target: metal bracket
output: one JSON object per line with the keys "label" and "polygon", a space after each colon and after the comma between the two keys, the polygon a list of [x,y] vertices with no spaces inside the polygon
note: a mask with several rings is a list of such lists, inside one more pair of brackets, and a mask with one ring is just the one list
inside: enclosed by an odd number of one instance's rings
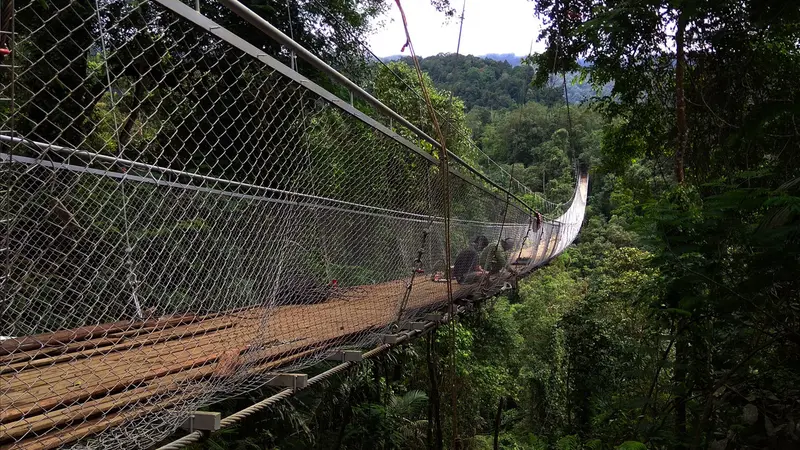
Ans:
{"label": "metal bracket", "polygon": [[346,362],[358,362],[362,361],[363,357],[361,351],[349,350],[343,350],[341,351],[337,351],[325,358],[329,361]]}
{"label": "metal bracket", "polygon": [[193,411],[182,425],[180,428],[188,430],[190,432],[194,432],[195,430],[206,431],[216,431],[220,429],[221,425],[221,413],[217,412]]}
{"label": "metal bracket", "polygon": [[290,388],[294,390],[305,388],[307,385],[308,378],[307,374],[289,373],[269,373],[265,375],[272,378],[267,383],[267,385],[277,387]]}

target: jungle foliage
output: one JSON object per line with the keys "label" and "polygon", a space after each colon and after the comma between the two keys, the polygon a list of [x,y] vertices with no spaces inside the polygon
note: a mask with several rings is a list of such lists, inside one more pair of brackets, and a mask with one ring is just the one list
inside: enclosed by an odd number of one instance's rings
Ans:
{"label": "jungle foliage", "polygon": [[[460,320],[452,337],[447,329],[364,364],[201,444],[205,448],[449,448],[482,449],[796,448],[800,443],[800,134],[797,124],[800,101],[800,6],[776,0],[539,0],[534,7],[545,20],[546,51],[532,59],[537,67],[501,68],[467,58],[470,69],[446,57],[426,66],[435,104],[448,117],[447,140],[461,157],[501,176],[500,168],[557,201],[570,197],[575,160],[592,167],[590,197],[585,224],[577,243],[556,261],[521,282],[512,296],[490,300]],[[215,79],[171,62],[145,32],[132,44],[124,34],[107,36],[110,44],[134,45],[147,72],[113,59],[102,61],[90,50],[96,15],[92,1],[24,3],[32,29],[41,30],[47,7],[67,11],[39,47],[53,49],[51,57],[18,81],[25,106],[18,132],[31,138],[115,155],[119,141],[143,161],[207,172],[187,151],[192,133],[181,122],[201,124],[221,140],[216,149],[249,145],[246,130],[262,128],[245,117],[293,122],[299,113],[270,112],[269,102],[254,105],[246,81],[227,72]],[[260,1],[246,3],[288,32],[290,19],[297,40],[351,74],[365,74],[379,97],[430,133],[431,126],[417,100],[390,71],[360,70],[361,56],[350,36],[329,33],[338,27],[321,12],[291,1],[292,18],[285,16],[285,2]],[[124,248],[105,248],[120,229],[88,219],[101,213],[87,209],[75,219],[83,228],[59,227],[60,240],[96,243],[88,256],[123,260]],[[602,94],[584,105],[566,105],[548,83],[554,73],[581,72]],[[166,42],[183,42],[195,67],[216,67],[221,61],[246,71],[246,63],[203,51],[201,33],[189,30],[169,36]],[[46,311],[66,319],[103,313],[72,308],[70,301],[83,286],[66,289],[56,268],[40,293],[66,299]],[[335,14],[363,33],[384,2],[332,2]],[[118,141],[111,137],[110,95],[102,86],[110,74],[124,93],[116,108],[129,122]],[[381,180],[382,186],[409,184],[416,163],[385,154],[378,160],[405,181]],[[325,195],[361,195],[348,187],[371,181],[342,173]],[[245,407],[269,393],[264,389],[213,407],[225,414]],[[130,29],[154,18],[139,5],[122,19]],[[240,22],[222,9],[203,11],[236,33]],[[219,152],[220,174],[239,171],[237,154]],[[281,179],[278,165],[271,161],[252,183]],[[336,168],[346,163],[328,141],[326,163]],[[470,133],[481,151],[501,163],[493,169],[465,140]],[[98,297],[124,292],[123,272]],[[255,44],[287,59],[282,48],[248,34]],[[311,131],[324,132],[336,118],[320,114]],[[202,223],[177,223],[201,237],[210,233]],[[174,297],[185,289],[177,279],[151,283],[170,286]],[[272,103],[293,95],[287,86],[278,84]],[[402,62],[392,68],[408,81],[415,77]],[[186,98],[199,107],[169,115]],[[134,230],[158,243],[160,230]],[[31,60],[43,61],[34,47],[20,50]],[[132,2],[109,1],[108,15]],[[301,65],[302,72],[327,86],[323,77]],[[31,233],[47,237],[57,233],[29,226]],[[98,197],[81,204],[115,204]],[[219,89],[216,104],[203,93]],[[452,15],[448,1],[433,2]],[[230,117],[225,110],[241,110],[241,117]],[[530,79],[543,90],[526,90]],[[55,39],[70,32],[72,41]],[[607,96],[600,88],[614,84]]]}
{"label": "jungle foliage", "polygon": [[[561,449],[657,449],[796,448],[800,443],[800,193],[800,132],[797,127],[800,67],[800,7],[788,1],[681,1],[543,0],[534,6],[545,22],[546,51],[532,58],[539,68],[533,81],[545,86],[551,72],[580,71],[598,86],[614,81],[612,93],[594,98],[585,108],[572,107],[570,121],[559,104],[536,104],[475,106],[485,92],[471,92],[466,120],[481,148],[500,162],[519,165],[518,176],[532,178],[565,169],[565,161],[580,157],[593,167],[588,215],[578,242],[559,259],[521,282],[514,296],[492,300],[458,322],[454,347],[446,329],[432,339],[402,348],[304,398],[279,408],[309,426],[301,433],[275,432],[282,427],[266,425],[258,442],[282,448],[454,448]],[[391,411],[407,394],[419,399],[417,392],[427,392],[427,409],[412,410],[400,422]],[[430,68],[434,82],[474,76],[476,71],[453,73],[439,67]],[[334,392],[359,382],[358,398]],[[335,395],[322,412],[310,398]],[[457,394],[457,408],[450,408],[451,391]],[[456,366],[447,364],[454,350]]]}

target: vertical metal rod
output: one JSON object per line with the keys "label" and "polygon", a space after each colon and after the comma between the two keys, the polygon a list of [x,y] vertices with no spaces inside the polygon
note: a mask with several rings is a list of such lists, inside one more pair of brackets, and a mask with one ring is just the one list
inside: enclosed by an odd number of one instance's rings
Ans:
{"label": "vertical metal rod", "polygon": [[545,173],[545,169],[543,166],[543,171],[542,178],[543,182],[542,183],[542,193],[543,197],[546,196],[546,188]]}
{"label": "vertical metal rod", "polygon": [[200,12],[200,0],[195,0],[195,8],[197,12]]}
{"label": "vertical metal rod", "polygon": [[[289,25],[290,38],[294,41],[292,18],[290,3],[290,0],[286,0],[287,16],[287,21]],[[297,66],[296,55],[294,49],[290,49],[290,66],[293,70],[297,71]]]}
{"label": "vertical metal rod", "polygon": [[[122,209],[123,231],[125,248],[124,264],[127,269],[126,280],[130,288],[131,299],[135,310],[135,317],[139,320],[145,320],[142,307],[137,292],[138,282],[136,276],[136,266],[133,260],[133,246],[136,242],[132,242],[130,236],[131,232],[128,217],[128,198],[126,190],[125,178],[124,175],[120,182],[120,188],[122,196]],[[117,118],[117,110],[118,100],[114,90],[110,71],[107,66],[108,56],[105,37],[106,31],[100,15],[100,0],[95,0],[95,11],[98,24],[100,24],[100,42],[103,59],[106,64],[106,78],[107,86],[111,102],[111,110],[114,127],[114,136],[117,147],[116,156],[118,160],[125,156],[124,144],[120,137],[120,128]]]}
{"label": "vertical metal rod", "polygon": [[[3,252],[3,271],[0,283],[10,283],[11,269],[11,228],[13,221],[11,217],[11,182],[7,181],[3,188],[4,193],[3,195],[4,213],[0,219],[5,226],[5,228],[2,238],[2,247],[7,250]],[[6,46],[11,50],[11,54],[7,56],[10,64],[10,97],[11,101],[9,107],[10,114],[6,123],[2,124],[4,129],[8,125],[11,137],[15,137],[15,121],[16,117],[15,98],[16,71],[15,62],[16,51],[15,32],[15,4],[14,0],[9,0],[11,5],[10,30],[1,30],[11,32],[7,39],[10,45]],[[6,304],[10,304],[11,298],[10,289],[3,288],[4,293],[3,300]],[[13,156],[15,144],[9,144],[8,149],[9,156]],[[4,19],[2,16],[3,8],[0,8],[0,25]],[[10,164],[7,170],[11,170]]]}

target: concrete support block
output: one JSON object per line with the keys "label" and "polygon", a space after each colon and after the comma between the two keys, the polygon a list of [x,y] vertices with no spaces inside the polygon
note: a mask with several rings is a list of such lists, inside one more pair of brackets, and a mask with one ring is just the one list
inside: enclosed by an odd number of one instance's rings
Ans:
{"label": "concrete support block", "polygon": [[192,432],[197,430],[214,432],[220,429],[221,417],[221,413],[217,412],[195,411],[194,410],[181,426],[181,428]]}
{"label": "concrete support block", "polygon": [[427,324],[424,322],[404,322],[400,324],[400,329],[404,330],[419,331],[423,331],[425,328]]}
{"label": "concrete support block", "polygon": [[342,351],[338,351],[327,357],[326,360],[330,361],[343,362],[359,362],[363,359],[361,351],[349,350],[344,350]]}
{"label": "concrete support block", "polygon": [[404,333],[400,333],[398,334],[387,334],[382,336],[382,340],[384,344],[396,344],[403,341],[403,340],[407,339],[408,335]]}
{"label": "concrete support block", "polygon": [[424,320],[426,321],[433,322],[439,322],[443,320],[444,313],[436,312],[434,313],[429,313],[424,316]]}
{"label": "concrete support block", "polygon": [[266,375],[271,378],[267,383],[267,385],[277,387],[286,388],[290,388],[295,390],[305,388],[307,385],[308,378],[307,374],[287,373],[271,373]]}

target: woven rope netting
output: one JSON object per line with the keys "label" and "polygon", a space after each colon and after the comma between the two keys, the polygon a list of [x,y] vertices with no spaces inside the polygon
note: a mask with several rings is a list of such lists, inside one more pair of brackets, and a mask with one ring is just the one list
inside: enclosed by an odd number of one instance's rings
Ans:
{"label": "woven rope netting", "polygon": [[[184,422],[191,411],[265,385],[277,372],[295,371],[313,365],[338,349],[372,347],[399,325],[447,306],[446,284],[432,279],[445,268],[442,180],[437,160],[414,144],[310,82],[291,75],[289,69],[202,16],[189,20],[179,13],[189,8],[178,2],[133,1],[16,1],[10,10],[3,1],[3,46],[9,50],[0,67],[3,101],[0,105],[0,178],[2,182],[2,300],[0,314],[0,447],[45,448],[74,445],[108,448],[148,447],[162,440]],[[514,245],[505,254],[522,275],[559,254],[578,234],[586,199],[585,177],[561,215],[536,226],[534,211],[454,164],[451,177],[452,249],[454,256],[482,234],[493,244],[508,237]],[[512,274],[505,269],[471,283],[453,284],[456,298],[487,296],[499,291]]]}

